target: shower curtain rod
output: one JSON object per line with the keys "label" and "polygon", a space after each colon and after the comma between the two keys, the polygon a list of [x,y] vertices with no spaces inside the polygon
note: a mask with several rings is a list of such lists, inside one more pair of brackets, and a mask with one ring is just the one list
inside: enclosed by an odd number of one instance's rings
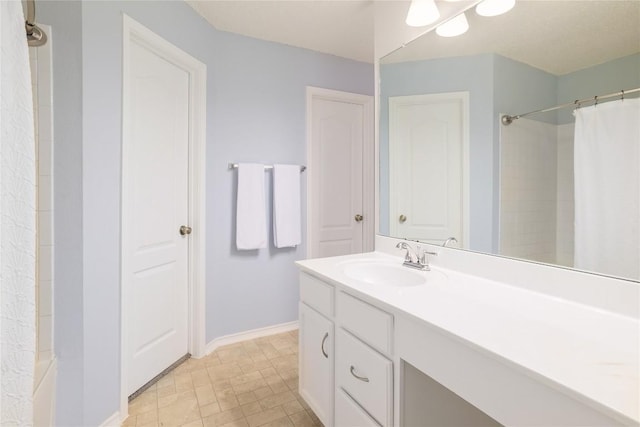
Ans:
{"label": "shower curtain rod", "polygon": [[640,92],[640,88],[634,88],[636,89],[622,90],[618,92],[605,95],[600,95],[590,98],[580,100],[576,100],[573,102],[567,103],[552,107],[529,112],[513,116],[509,115],[503,115],[500,120],[504,126],[511,124],[515,120],[532,114],[548,112],[564,108],[573,107],[579,108],[581,103],[593,102],[597,105],[599,100],[617,97],[622,97],[624,100],[624,96],[631,93]]}
{"label": "shower curtain rod", "polygon": [[47,41],[47,37],[45,32],[35,24],[35,0],[26,0],[27,10],[27,14],[25,22],[25,27],[28,44],[30,46],[36,47],[44,45]]}

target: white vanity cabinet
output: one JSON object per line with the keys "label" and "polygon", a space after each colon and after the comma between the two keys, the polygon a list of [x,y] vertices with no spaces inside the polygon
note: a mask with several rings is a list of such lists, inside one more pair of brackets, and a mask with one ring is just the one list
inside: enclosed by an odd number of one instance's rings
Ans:
{"label": "white vanity cabinet", "polygon": [[[340,327],[337,331],[335,377],[336,375],[336,389],[345,391],[367,413],[383,426],[390,426],[392,422],[391,416],[393,412],[392,408],[393,366],[392,362]],[[347,419],[343,419],[344,414],[336,412],[336,426],[349,426]]]}
{"label": "white vanity cabinet", "polygon": [[334,385],[333,379],[334,365],[334,326],[332,322],[301,301],[299,307],[300,330],[299,343],[299,392],[325,426],[333,425]]}
{"label": "white vanity cabinet", "polygon": [[300,288],[299,392],[325,426],[360,426],[385,427],[393,425],[393,364],[391,360],[393,316],[342,291],[336,291],[333,286],[306,273],[300,273]]}
{"label": "white vanity cabinet", "polygon": [[[392,315],[344,292],[340,291],[336,297],[336,321],[339,326],[336,331],[336,364],[335,369],[336,389],[342,389],[382,426],[391,426],[393,422],[393,364],[391,360],[393,321]],[[349,426],[347,420],[342,420],[340,414],[336,411],[336,426]]]}
{"label": "white vanity cabinet", "polygon": [[[637,347],[640,325],[637,316],[620,308],[620,313],[602,309],[596,304],[586,305],[537,290],[535,281],[519,284],[504,283],[491,275],[479,276],[442,267],[427,286],[397,287],[393,278],[369,280],[367,275],[352,277],[351,265],[391,265],[392,259],[401,267],[401,260],[378,252],[300,261],[300,393],[327,426],[421,427],[518,425],[527,426],[640,426],[640,394],[637,388],[640,354]],[[640,288],[627,289],[620,284],[621,291],[638,301]],[[495,262],[493,258],[480,257],[474,265]],[[509,267],[499,261],[491,266],[491,271]],[[381,275],[380,269],[371,268],[371,275]],[[545,282],[563,284],[549,276]],[[603,296],[607,288],[596,288]]]}
{"label": "white vanity cabinet", "polygon": [[300,292],[299,315],[300,328],[299,345],[299,392],[325,426],[330,426],[334,424],[334,325],[333,320],[334,308],[334,287],[307,274],[302,273],[300,277]]}
{"label": "white vanity cabinet", "polygon": [[357,403],[342,389],[337,389],[335,399],[336,426],[376,427],[380,426],[368,413],[363,410],[361,406]]}

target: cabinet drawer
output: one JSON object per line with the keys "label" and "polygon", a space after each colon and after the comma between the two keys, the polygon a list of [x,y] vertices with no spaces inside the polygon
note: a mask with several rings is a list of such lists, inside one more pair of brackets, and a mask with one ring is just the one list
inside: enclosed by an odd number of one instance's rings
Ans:
{"label": "cabinet drawer", "polygon": [[379,427],[380,425],[370,416],[354,401],[341,389],[336,390],[335,411],[335,427]]}
{"label": "cabinet drawer", "polygon": [[300,278],[300,300],[326,316],[333,317],[334,313],[333,306],[334,287],[312,276],[305,273],[301,273]]}
{"label": "cabinet drawer", "polygon": [[392,362],[344,330],[339,328],[336,338],[336,384],[341,387],[368,413],[383,426],[388,426],[392,424],[392,398],[393,376]]}
{"label": "cabinet drawer", "polygon": [[393,325],[393,316],[383,311],[345,293],[339,291],[337,301],[337,315],[343,327],[376,349],[388,355],[391,354],[392,347],[391,340]]}

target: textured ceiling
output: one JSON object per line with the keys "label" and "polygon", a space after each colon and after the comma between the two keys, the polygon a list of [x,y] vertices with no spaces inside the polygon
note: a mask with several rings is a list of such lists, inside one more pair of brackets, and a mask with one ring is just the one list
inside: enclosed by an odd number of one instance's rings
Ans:
{"label": "textured ceiling", "polygon": [[614,1],[530,1],[517,1],[515,8],[506,14],[490,18],[478,16],[473,9],[467,12],[470,29],[464,35],[453,38],[442,38],[431,32],[384,58],[382,63],[401,62],[412,60],[486,53],[496,53],[557,75],[561,75],[614,59],[640,52],[640,0]]}
{"label": "textured ceiling", "polygon": [[230,1],[220,0],[207,1],[185,0],[191,6],[217,29],[321,52],[365,62],[373,62],[374,52],[373,36],[374,18],[372,1],[358,0],[345,0],[283,1],[261,0],[257,1],[239,0]]}
{"label": "textured ceiling", "polygon": [[[472,9],[467,12],[470,28],[466,34],[450,39],[438,37],[432,31],[382,59],[384,63],[494,52],[555,74],[560,75],[620,57],[640,52],[640,0],[551,0],[518,0],[514,9],[505,15],[489,18],[477,16]],[[217,29],[366,62],[374,62],[374,45],[382,38],[403,40],[398,46],[411,39],[422,30],[408,28],[403,21],[409,6],[409,0],[372,1],[368,0],[232,0],[211,0],[205,1],[185,0]],[[462,8],[465,2],[437,1],[444,17],[456,5]],[[374,22],[378,34],[374,34]]]}

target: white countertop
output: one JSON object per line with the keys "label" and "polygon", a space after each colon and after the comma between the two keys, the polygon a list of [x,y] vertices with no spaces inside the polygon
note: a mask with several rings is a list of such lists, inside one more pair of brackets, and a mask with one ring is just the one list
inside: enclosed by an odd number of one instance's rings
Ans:
{"label": "white countertop", "polygon": [[395,287],[371,284],[349,278],[342,271],[343,262],[363,259],[402,263],[402,258],[378,252],[308,260],[296,262],[302,270],[315,275],[398,314],[406,314],[436,327],[494,356],[507,361],[553,387],[565,391],[577,399],[619,419],[631,423],[640,423],[640,319],[624,316],[559,298],[443,268],[433,268],[433,273],[443,273],[447,279],[412,287]]}

